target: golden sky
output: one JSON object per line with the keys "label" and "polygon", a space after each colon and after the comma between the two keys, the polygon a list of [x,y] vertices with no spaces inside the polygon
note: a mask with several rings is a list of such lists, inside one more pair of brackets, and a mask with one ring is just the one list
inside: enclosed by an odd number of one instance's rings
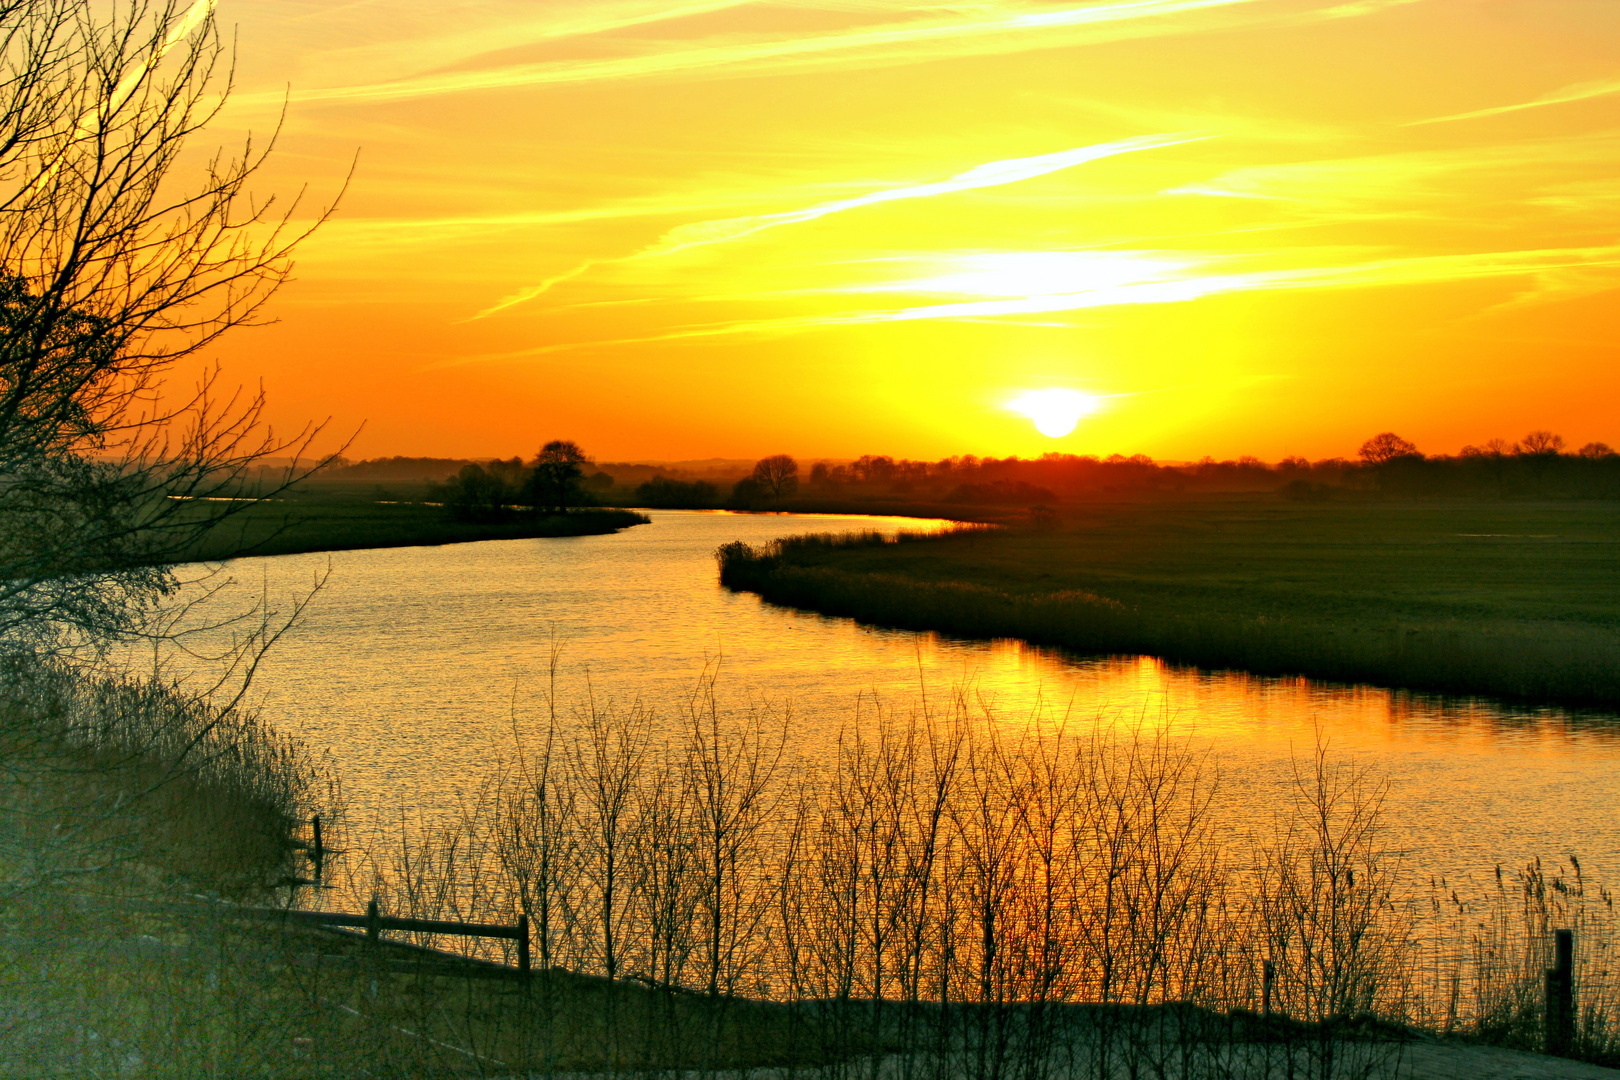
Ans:
{"label": "golden sky", "polygon": [[[574,438],[601,459],[731,457],[1145,452],[1159,458],[1350,455],[1367,435],[1393,428],[1430,453],[1549,427],[1573,444],[1620,441],[1620,11],[1617,0],[779,0],[482,0],[221,0],[218,19],[237,40],[237,90],[215,136],[267,131],[287,98],[286,125],[260,191],[329,200],[358,150],[358,167],[337,216],[300,250],[296,279],[274,303],[279,324],[226,339],[219,355],[232,379],[265,383],[278,427],[329,416],[340,430],[366,425],[350,456],[530,454],[545,438]],[[1051,439],[1008,404],[1043,388],[1076,391],[1093,405],[1071,434]]]}

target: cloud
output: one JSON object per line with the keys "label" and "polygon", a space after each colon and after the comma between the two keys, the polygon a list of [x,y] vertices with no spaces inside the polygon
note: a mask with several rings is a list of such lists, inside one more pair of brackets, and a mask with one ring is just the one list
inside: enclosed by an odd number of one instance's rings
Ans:
{"label": "cloud", "polygon": [[1568,177],[1588,168],[1609,176],[1620,159],[1620,141],[1614,135],[1547,137],[1492,145],[1298,161],[1245,167],[1162,191],[1166,195],[1212,197],[1270,202],[1297,221],[1326,222],[1419,216],[1432,221],[1480,214],[1480,197],[1495,205],[1520,201],[1534,203],[1550,178],[1569,184]]}
{"label": "cloud", "polygon": [[1029,157],[992,161],[938,182],[879,190],[851,198],[827,202],[794,211],[695,223],[675,228],[641,254],[660,255],[711,244],[730,242],[778,226],[810,221],[836,213],[877,204],[932,197],[1014,183],[1047,175],[1092,161],[1132,152],[1160,148],[1210,138],[1182,133],[1143,136]]}
{"label": "cloud", "polygon": [[[1258,291],[1406,286],[1513,277],[1533,277],[1539,285],[1532,295],[1538,300],[1560,298],[1557,286],[1564,281],[1578,281],[1577,295],[1590,295],[1595,273],[1607,271],[1608,288],[1620,286],[1620,246],[1552,249],[1398,258],[1309,267],[1211,273],[1222,260],[1206,259],[1201,263],[1186,255],[1149,252],[1109,252],[1116,265],[1138,264],[1146,269],[1133,280],[1129,272],[1117,276],[1117,283],[1071,291],[924,305],[894,309],[741,321],[682,327],[649,336],[556,344],[488,356],[465,357],[434,366],[453,366],[482,361],[515,359],[583,348],[641,344],[736,335],[771,336],[842,327],[939,320],[967,320],[1048,314],[1131,305],[1183,303],[1218,295]],[[919,290],[933,288],[937,278],[916,281]]]}
{"label": "cloud", "polygon": [[[1368,287],[1433,284],[1468,280],[1533,275],[1555,279],[1574,269],[1584,271],[1620,269],[1620,246],[1412,257],[1337,265],[1231,273],[1177,272],[1175,259],[1150,253],[1116,253],[1124,265],[1143,265],[1145,280],[1130,281],[1127,275],[1120,283],[1073,291],[921,306],[897,310],[856,313],[798,320],[804,327],[1011,315],[1044,314],[1111,306],[1184,302],[1214,295],[1261,290]],[[1182,266],[1188,265],[1187,257],[1178,257]]]}
{"label": "cloud", "polygon": [[1531,101],[1487,108],[1410,122],[1402,126],[1419,126],[1480,118],[1590,99],[1620,93],[1620,78],[1569,85]]}
{"label": "cloud", "polygon": [[[369,104],[486,90],[616,81],[695,72],[782,70],[845,60],[908,62],[1059,47],[1185,32],[1194,28],[1183,18],[1221,10],[1275,4],[1278,0],[1109,0],[1054,9],[1032,10],[1023,5],[983,3],[966,7],[970,17],[923,17],[850,30],[804,36],[788,35],[657,48],[636,55],[512,64],[478,70],[439,71],[406,78],[299,92],[294,96],[297,103]],[[1359,16],[1419,0],[1369,0],[1363,3],[1334,5],[1258,21],[1297,23]],[[918,12],[932,14],[939,7],[925,7]]]}
{"label": "cloud", "polygon": [[649,247],[630,255],[609,259],[588,260],[537,285],[523,288],[472,316],[472,320],[481,319],[543,295],[556,285],[575,278],[597,265],[665,255],[700,247],[734,242],[773,228],[812,221],[830,215],[877,204],[934,197],[1010,184],[1032,179],[1108,157],[1197,141],[1210,137],[1185,134],[1157,134],[1080,147],[1043,155],[988,162],[941,181],[881,189],[850,198],[834,200],[791,211],[691,223],[674,228]]}

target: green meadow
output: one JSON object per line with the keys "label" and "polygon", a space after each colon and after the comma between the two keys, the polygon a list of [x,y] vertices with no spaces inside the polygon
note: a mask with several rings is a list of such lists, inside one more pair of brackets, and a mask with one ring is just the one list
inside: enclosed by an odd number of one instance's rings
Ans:
{"label": "green meadow", "polygon": [[1458,693],[1607,706],[1620,703],[1620,506],[1612,502],[1292,502],[1272,497],[1242,496],[1201,500],[1074,505],[1046,527],[967,531],[894,543],[876,537],[792,538],[765,550],[723,549],[722,581],[778,602],[883,625],[977,637],[1013,637],[1088,653],[1146,653],[1187,664]]}

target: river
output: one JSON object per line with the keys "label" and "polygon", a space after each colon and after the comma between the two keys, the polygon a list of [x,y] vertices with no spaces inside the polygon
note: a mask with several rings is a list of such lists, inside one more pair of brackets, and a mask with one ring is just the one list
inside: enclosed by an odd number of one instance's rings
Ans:
{"label": "river", "polygon": [[901,713],[959,690],[1006,726],[1067,715],[1069,725],[1170,723],[1219,769],[1223,812],[1236,824],[1257,825],[1286,805],[1292,769],[1323,739],[1336,760],[1357,762],[1387,781],[1391,839],[1419,873],[1483,881],[1496,866],[1575,855],[1610,883],[1620,876],[1620,816],[1614,812],[1620,765],[1620,718],[1429,697],[1385,690],[1172,667],[1147,657],[1078,658],[1012,641],[975,642],[877,629],[773,606],[718,587],[713,551],[731,539],[759,543],[791,533],[937,528],[947,523],[831,515],[739,515],[720,512],[651,511],[652,523],[608,536],[473,543],[236,560],[226,568],[239,595],[262,590],[281,605],[329,566],[328,581],[300,621],[270,652],[255,681],[255,695],[277,724],[334,754],[354,816],[444,813],[479,782],[509,741],[512,722],[531,723],[541,714],[553,641],[561,644],[558,699],[565,714],[587,699],[644,702],[668,725],[707,664],[718,663],[721,699],[729,708],[791,709],[790,751],[804,761],[826,760],[840,729],[875,700]]}

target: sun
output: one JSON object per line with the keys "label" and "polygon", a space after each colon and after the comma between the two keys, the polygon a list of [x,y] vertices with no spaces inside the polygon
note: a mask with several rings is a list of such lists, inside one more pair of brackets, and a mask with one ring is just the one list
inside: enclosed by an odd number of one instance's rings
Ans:
{"label": "sun", "polygon": [[1082,417],[1095,411],[1098,403],[1095,397],[1074,390],[1054,388],[1028,391],[1008,403],[1008,408],[1029,417],[1042,434],[1052,438],[1060,438],[1072,432]]}

